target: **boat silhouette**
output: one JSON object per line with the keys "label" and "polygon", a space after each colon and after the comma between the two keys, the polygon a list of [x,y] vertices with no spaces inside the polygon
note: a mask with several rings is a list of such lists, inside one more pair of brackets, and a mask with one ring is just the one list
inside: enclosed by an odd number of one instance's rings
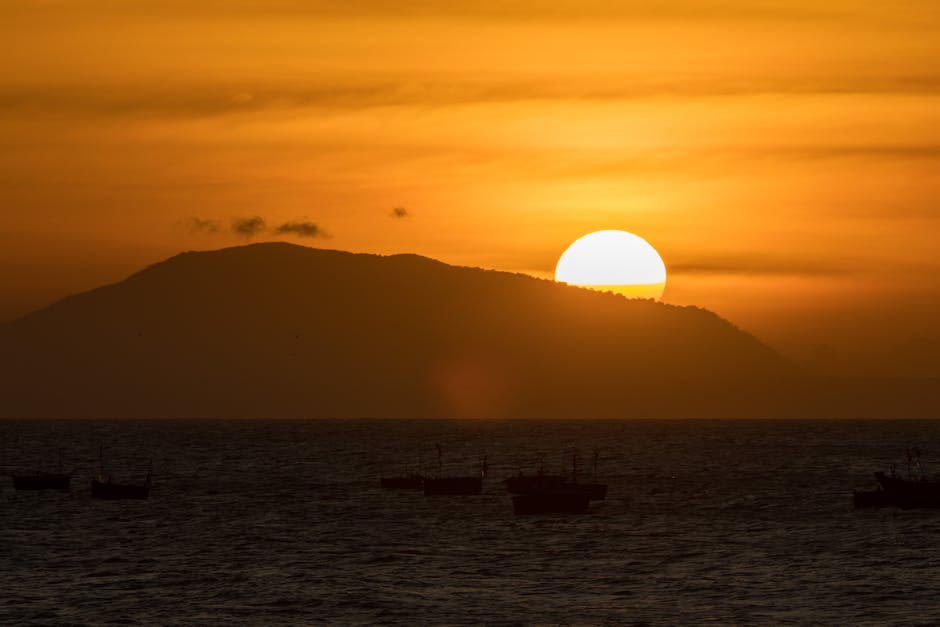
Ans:
{"label": "boat silhouette", "polygon": [[485,456],[481,463],[481,468],[478,476],[456,476],[446,477],[442,476],[442,454],[441,447],[437,444],[438,458],[438,477],[425,477],[423,485],[424,495],[478,495],[482,493],[482,482],[489,472]]}
{"label": "boat silhouette", "polygon": [[123,484],[114,483],[110,477],[105,478],[99,477],[92,479],[92,490],[91,494],[93,498],[108,500],[130,500],[134,499],[141,500],[148,499],[150,490],[150,478],[148,474],[147,482],[143,485]]}
{"label": "boat silhouette", "polygon": [[924,479],[907,479],[895,476],[890,476],[878,471],[875,476],[878,481],[887,503],[895,505],[903,509],[926,508],[940,508],[940,481]]}
{"label": "boat silhouette", "polygon": [[62,473],[55,473],[39,472],[31,475],[12,475],[13,485],[16,490],[69,490],[70,486],[70,475]]}
{"label": "boat silhouette", "polygon": [[[606,498],[607,485],[596,483],[579,483],[577,475],[577,456],[572,454],[572,482],[566,482],[562,476],[561,481],[542,482],[534,481],[527,484],[530,491],[512,496],[513,510],[516,515],[562,513],[569,514],[588,513],[591,500],[602,500]],[[594,464],[594,474],[596,477],[597,456],[595,451]]]}
{"label": "boat silhouette", "polygon": [[581,514],[589,512],[590,498],[587,492],[554,490],[512,496],[514,515],[525,515],[560,513],[571,514]]}
{"label": "boat silhouette", "polygon": [[[891,467],[890,474],[875,471],[874,475],[878,483],[878,489],[869,491],[853,491],[853,503],[856,508],[895,506],[904,509],[929,508],[940,508],[940,481],[926,478],[920,462],[920,452],[917,448],[907,451],[908,463],[908,478],[897,476],[895,465]],[[918,472],[916,476],[913,471],[915,467]]]}
{"label": "boat silhouette", "polygon": [[517,495],[534,493],[554,489],[566,482],[566,478],[562,475],[557,475],[545,474],[542,459],[540,458],[537,474],[533,475],[525,475],[520,471],[514,476],[505,478],[505,483],[507,492]]}
{"label": "boat silhouette", "polygon": [[600,500],[605,500],[607,492],[607,485],[594,483],[571,483],[560,486],[561,491],[567,491],[579,493],[587,495],[591,501]]}
{"label": "boat silhouette", "polygon": [[482,477],[464,476],[457,476],[453,477],[441,477],[427,478],[424,483],[423,487],[425,495],[478,495],[482,493]]}
{"label": "boat silhouette", "polygon": [[58,468],[56,472],[51,472],[39,471],[32,474],[27,474],[23,475],[15,474],[11,475],[15,490],[69,490],[71,477],[70,474],[62,472],[61,450],[58,453]]}
{"label": "boat silhouette", "polygon": [[105,478],[103,458],[103,447],[99,451],[99,472],[97,477],[93,478],[91,486],[91,496],[98,499],[109,500],[143,500],[149,498],[152,474],[152,459],[150,463],[145,483],[141,485],[114,483],[110,474]]}

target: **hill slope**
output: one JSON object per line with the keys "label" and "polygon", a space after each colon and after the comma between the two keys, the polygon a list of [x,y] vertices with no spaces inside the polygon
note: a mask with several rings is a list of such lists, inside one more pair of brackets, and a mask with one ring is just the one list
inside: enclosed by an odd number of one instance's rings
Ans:
{"label": "hill slope", "polygon": [[207,252],[187,252],[148,268],[119,283],[76,295],[0,328],[1,416],[178,417],[480,417],[769,415],[780,406],[767,392],[798,384],[799,377],[788,362],[750,336],[708,311],[623,298],[513,274],[452,266],[410,254],[387,257],[308,248],[282,243],[267,243]]}

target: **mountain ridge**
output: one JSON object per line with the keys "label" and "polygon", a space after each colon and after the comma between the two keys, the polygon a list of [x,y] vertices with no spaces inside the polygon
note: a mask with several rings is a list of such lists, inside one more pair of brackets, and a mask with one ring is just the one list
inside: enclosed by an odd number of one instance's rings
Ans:
{"label": "mountain ridge", "polygon": [[797,386],[804,377],[797,367],[728,321],[705,309],[634,300],[519,274],[455,266],[412,254],[384,256],[304,247],[285,243],[263,243],[208,251],[186,251],[137,271],[125,280],[71,296],[0,327],[3,416],[166,417],[591,417],[772,415],[779,409],[760,400],[764,389]]}

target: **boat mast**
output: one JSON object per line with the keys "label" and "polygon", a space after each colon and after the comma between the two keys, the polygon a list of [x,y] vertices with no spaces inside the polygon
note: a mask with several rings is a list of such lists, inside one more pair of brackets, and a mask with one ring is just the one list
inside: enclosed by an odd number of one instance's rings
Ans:
{"label": "boat mast", "polygon": [[442,450],[440,445],[436,444],[438,459],[438,478],[442,478]]}

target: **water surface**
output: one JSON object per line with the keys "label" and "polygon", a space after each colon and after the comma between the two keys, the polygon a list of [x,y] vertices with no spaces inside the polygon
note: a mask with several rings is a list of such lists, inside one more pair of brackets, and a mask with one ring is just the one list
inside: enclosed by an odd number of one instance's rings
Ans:
{"label": "water surface", "polygon": [[[761,623],[920,624],[940,622],[934,591],[940,588],[940,512],[851,509],[851,489],[872,485],[871,473],[903,458],[906,447],[920,446],[926,460],[940,459],[940,421],[532,421],[510,422],[412,421],[0,421],[0,460],[6,472],[55,467],[57,447],[74,478],[70,493],[15,492],[7,478],[0,489],[0,624],[108,623],[148,624],[483,623]],[[594,449],[600,452],[599,476],[610,485],[608,499],[583,516],[515,517],[500,479],[520,469],[532,471],[541,455],[548,468],[568,473],[570,456],[577,453],[587,475]],[[443,446],[445,474],[472,474],[485,454],[491,471],[481,497],[433,497],[378,489],[378,476],[398,473],[405,464],[436,469],[435,443]],[[107,467],[116,480],[142,480],[152,457],[155,487],[145,502],[91,501],[88,484],[97,470],[99,445],[105,445]]]}

